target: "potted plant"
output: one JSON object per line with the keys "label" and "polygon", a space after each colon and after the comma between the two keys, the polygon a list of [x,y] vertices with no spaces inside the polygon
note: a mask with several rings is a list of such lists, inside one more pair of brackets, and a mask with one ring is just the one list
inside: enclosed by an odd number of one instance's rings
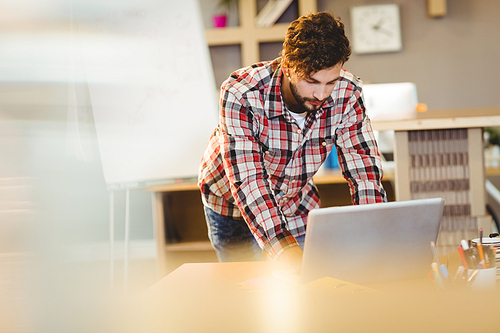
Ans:
{"label": "potted plant", "polygon": [[238,0],[219,0],[217,7],[219,10],[218,14],[214,15],[213,18],[213,24],[215,28],[219,28],[224,27],[227,25],[227,17],[229,12],[230,12],[237,7]]}

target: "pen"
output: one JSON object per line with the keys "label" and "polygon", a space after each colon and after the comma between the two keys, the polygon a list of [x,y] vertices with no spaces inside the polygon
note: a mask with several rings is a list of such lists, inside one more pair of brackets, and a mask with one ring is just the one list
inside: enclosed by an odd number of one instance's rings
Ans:
{"label": "pen", "polygon": [[484,263],[485,268],[488,268],[488,264],[486,260],[485,260],[485,256],[483,246],[483,240],[482,242],[483,234],[483,227],[479,228],[479,242],[481,247],[478,250],[480,257],[482,261],[485,261],[485,264]]}
{"label": "pen", "polygon": [[439,267],[441,276],[446,280],[447,280],[449,275],[447,267],[443,264],[442,263]]}
{"label": "pen", "polygon": [[480,262],[478,265],[476,270],[474,270],[474,271],[471,275],[467,281],[469,284],[473,283],[473,282],[477,276],[478,273],[480,269],[482,269],[483,262]]}
{"label": "pen", "polygon": [[435,277],[435,272],[428,272],[428,275],[429,277],[434,283],[438,288],[442,288],[441,287],[438,282],[436,278]]}
{"label": "pen", "polygon": [[485,258],[483,248],[481,244],[477,244],[477,247],[479,255],[481,262],[484,262],[484,267],[487,268],[488,268],[488,266],[485,260]]}
{"label": "pen", "polygon": [[462,262],[463,267],[466,269],[468,269],[468,267],[467,260],[466,260],[463,248],[460,246],[456,249],[458,249],[458,252]]}
{"label": "pen", "polygon": [[433,262],[431,265],[433,272],[435,278],[439,287],[442,289],[446,288],[445,287],[443,281],[440,276],[437,263]]}
{"label": "pen", "polygon": [[434,278],[435,276],[435,281],[436,281],[439,288],[441,289],[445,289],[444,283],[443,282],[439,276],[436,272],[433,272]]}
{"label": "pen", "polygon": [[463,250],[464,254],[465,257],[469,268],[471,269],[476,266],[472,259],[470,249],[466,240],[462,240],[461,242],[461,246]]}
{"label": "pen", "polygon": [[464,271],[465,271],[464,266],[459,266],[456,273],[454,278],[453,281],[453,282],[457,282],[463,279],[463,275]]}
{"label": "pen", "polygon": [[440,264],[438,254],[437,256],[437,251],[435,246],[435,242],[431,241],[431,246],[435,259],[435,261],[439,269],[441,276],[445,279],[449,278],[448,277],[448,272],[447,268],[444,264]]}

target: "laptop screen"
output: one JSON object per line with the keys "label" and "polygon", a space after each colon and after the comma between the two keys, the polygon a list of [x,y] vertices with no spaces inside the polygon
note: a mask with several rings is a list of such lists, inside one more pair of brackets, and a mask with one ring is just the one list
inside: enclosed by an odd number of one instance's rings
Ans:
{"label": "laptop screen", "polygon": [[324,208],[314,210],[309,213],[307,231],[305,240],[301,282],[306,283],[326,276],[358,284],[367,284],[422,277],[426,277],[431,265],[433,255],[429,244],[437,240],[444,201],[440,198],[428,199]]}

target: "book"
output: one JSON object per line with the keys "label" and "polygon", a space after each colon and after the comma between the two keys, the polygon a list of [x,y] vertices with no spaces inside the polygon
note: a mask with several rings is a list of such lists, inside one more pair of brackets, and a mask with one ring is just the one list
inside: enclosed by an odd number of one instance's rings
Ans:
{"label": "book", "polygon": [[294,0],[269,0],[262,10],[258,14],[255,19],[255,23],[257,27],[262,28],[270,27],[277,21],[292,2]]}

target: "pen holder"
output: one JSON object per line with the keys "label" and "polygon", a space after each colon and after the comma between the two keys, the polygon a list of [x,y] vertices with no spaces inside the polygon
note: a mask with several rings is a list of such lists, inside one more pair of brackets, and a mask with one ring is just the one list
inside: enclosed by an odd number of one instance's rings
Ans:
{"label": "pen holder", "polygon": [[[500,279],[500,238],[497,237],[493,238],[484,238],[483,236],[482,241],[483,253],[485,253],[489,263],[490,267],[496,267],[497,273],[497,279]],[[472,240],[471,241],[472,247],[471,247],[473,255],[477,257],[479,256],[478,245],[481,239],[477,238]],[[490,250],[493,246],[494,250],[492,251],[487,249],[490,248]],[[476,262],[480,260],[477,258]]]}
{"label": "pen holder", "polygon": [[[496,286],[496,267],[493,268],[479,269],[476,274],[469,283],[471,288],[471,289],[481,291],[488,291],[495,290]],[[468,271],[468,278],[470,278],[474,272],[474,270],[470,269]]]}

